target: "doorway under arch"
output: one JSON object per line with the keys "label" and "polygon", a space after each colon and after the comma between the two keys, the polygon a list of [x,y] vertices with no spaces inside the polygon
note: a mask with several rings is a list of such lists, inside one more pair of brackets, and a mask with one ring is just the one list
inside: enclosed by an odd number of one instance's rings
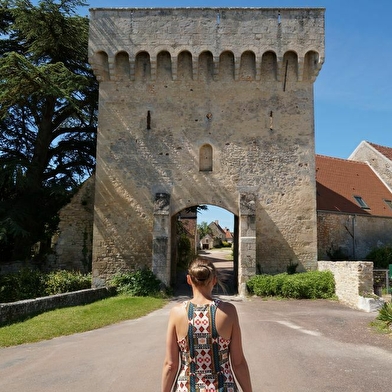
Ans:
{"label": "doorway under arch", "polygon": [[171,283],[178,295],[190,295],[191,291],[186,282],[187,267],[192,260],[197,257],[212,261],[218,272],[222,284],[215,289],[215,294],[224,294],[233,295],[238,293],[238,218],[231,212],[223,208],[212,205],[199,205],[186,208],[172,216],[171,263]]}

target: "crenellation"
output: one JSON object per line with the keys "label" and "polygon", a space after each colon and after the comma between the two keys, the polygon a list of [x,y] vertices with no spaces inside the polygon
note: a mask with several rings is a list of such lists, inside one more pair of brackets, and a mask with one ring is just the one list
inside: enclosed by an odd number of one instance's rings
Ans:
{"label": "crenellation", "polygon": [[[252,51],[257,59],[261,58],[266,51],[274,50],[278,59],[283,58],[286,52],[295,51],[299,57],[299,61],[303,61],[306,51],[320,49],[319,57],[321,65],[324,58],[324,21],[323,10],[304,10],[302,15],[299,19],[289,10],[280,11],[282,19],[281,23],[277,23],[277,10],[271,9],[230,9],[220,14],[220,23],[216,25],[216,10],[210,9],[192,9],[192,17],[184,17],[179,9],[170,9],[163,14],[154,10],[147,10],[135,9],[130,13],[125,10],[116,10],[108,9],[96,21],[93,17],[90,33],[90,49],[96,47],[90,54],[91,62],[95,71],[94,53],[101,52],[106,52],[110,60],[113,56],[113,43],[117,44],[117,51],[128,51],[131,64],[140,50],[147,51],[152,59],[157,57],[160,51],[167,50],[174,59],[179,52],[176,48],[190,51],[193,57],[198,56],[204,51],[208,50],[212,52],[216,64],[221,53],[228,50],[235,53],[236,63],[240,55],[237,50],[247,45],[246,51]],[[119,42],[112,40],[105,40],[103,32],[104,28],[113,32],[121,31]],[[145,14],[152,18],[147,27],[144,22]],[[133,26],[129,30],[129,35],[123,33],[128,25]],[[254,14],[258,14],[260,22],[255,24]],[[310,23],[315,19],[321,19],[315,24]],[[247,37],[246,42],[242,42],[243,35]],[[99,12],[92,9],[92,16]],[[172,36],[177,37],[174,46]],[[261,67],[257,66],[258,73]],[[103,20],[107,23],[99,23]]]}
{"label": "crenellation", "polygon": [[[282,77],[282,71],[286,66],[287,59],[290,59],[290,69],[297,69],[300,71],[294,73],[294,80],[301,82],[304,78],[304,66],[307,65],[307,80],[315,80],[321,68],[322,64],[318,53],[311,50],[305,53],[302,57],[298,57],[294,51],[285,52],[282,57],[277,56],[273,51],[267,50],[257,58],[252,50],[247,50],[240,55],[234,57],[235,69],[241,69],[245,57],[248,62],[248,68],[255,68],[254,77],[247,77],[243,78],[239,77],[237,71],[235,80],[251,80],[260,81],[264,69],[270,66],[271,59],[266,60],[271,53],[274,57],[274,67],[280,71],[276,73],[281,81]],[[176,71],[178,67],[179,59],[175,54],[173,55],[168,51],[161,50],[154,58],[150,53],[140,50],[133,60],[127,52],[123,51],[118,52],[113,58],[108,57],[105,52],[98,52],[90,59],[96,77],[102,80],[115,80],[123,78],[126,76],[133,81],[133,74],[130,70],[137,69],[137,65],[139,57],[144,53],[148,56],[152,80],[155,80],[156,69],[155,64],[159,63],[159,58],[163,53],[167,53],[171,63],[166,66],[173,68],[171,80],[177,80]],[[200,73],[197,69],[200,64],[200,57],[203,57],[207,52],[210,53],[213,59],[212,63],[214,68],[213,72],[214,76],[213,80],[220,81],[220,73],[225,73],[225,69],[219,65],[222,55],[230,50],[226,50],[215,57],[210,51],[202,51],[199,56],[191,60],[192,66],[188,64],[192,73]],[[189,48],[182,50],[190,53]],[[252,60],[248,60],[251,53]],[[121,64],[120,68],[118,65],[119,60]],[[313,61],[307,58],[311,56]],[[312,63],[311,67],[308,65]]]}

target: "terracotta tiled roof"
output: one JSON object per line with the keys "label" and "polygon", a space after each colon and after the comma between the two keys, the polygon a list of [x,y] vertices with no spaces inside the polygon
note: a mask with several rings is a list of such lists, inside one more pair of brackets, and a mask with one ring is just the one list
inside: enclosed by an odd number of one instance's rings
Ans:
{"label": "terracotta tiled roof", "polygon": [[392,148],[379,145],[373,143],[367,142],[370,145],[390,160],[392,161]]}
{"label": "terracotta tiled roof", "polygon": [[228,240],[233,239],[233,238],[232,234],[228,228],[225,228],[224,230],[226,239]]}
{"label": "terracotta tiled roof", "polygon": [[[392,194],[370,167],[366,163],[324,156],[316,155],[316,175],[317,197],[317,209],[327,211],[337,211],[349,213],[392,217],[392,209],[386,204],[384,200],[392,200]],[[369,208],[367,209],[361,208],[353,196],[360,196]]]}

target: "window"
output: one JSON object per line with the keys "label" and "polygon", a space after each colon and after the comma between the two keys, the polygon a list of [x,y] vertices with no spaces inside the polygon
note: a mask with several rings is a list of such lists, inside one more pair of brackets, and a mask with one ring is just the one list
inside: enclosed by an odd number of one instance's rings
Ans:
{"label": "window", "polygon": [[392,201],[390,200],[388,200],[384,199],[384,201],[388,206],[388,207],[392,209]]}
{"label": "window", "polygon": [[207,144],[204,144],[206,145],[201,146],[199,154],[199,170],[202,171],[212,171],[213,167],[213,161],[212,163],[213,157],[213,153],[211,145]]}
{"label": "window", "polygon": [[354,196],[355,199],[361,208],[365,209],[369,209],[369,207],[366,203],[362,198],[363,197],[358,196]]}

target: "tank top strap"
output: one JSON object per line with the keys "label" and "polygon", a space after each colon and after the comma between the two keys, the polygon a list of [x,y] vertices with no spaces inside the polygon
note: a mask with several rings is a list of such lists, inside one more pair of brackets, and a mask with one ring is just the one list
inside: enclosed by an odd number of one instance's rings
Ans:
{"label": "tank top strap", "polygon": [[220,307],[218,306],[223,302],[219,299],[214,299],[212,303],[212,305],[216,307],[216,308]]}
{"label": "tank top strap", "polygon": [[190,387],[191,392],[196,390],[196,372],[195,351],[193,333],[193,323],[192,323],[194,312],[194,306],[191,301],[187,301],[186,305],[188,318],[188,333],[187,337],[188,337],[189,352],[191,360],[189,365],[190,371],[189,375]]}
{"label": "tank top strap", "polygon": [[212,345],[212,351],[214,367],[218,375],[218,390],[222,390],[219,388],[223,388],[224,382],[224,374],[219,365],[220,361],[219,344],[219,335],[216,326],[216,311],[219,306],[221,302],[219,299],[215,299],[210,306],[211,327]]}

